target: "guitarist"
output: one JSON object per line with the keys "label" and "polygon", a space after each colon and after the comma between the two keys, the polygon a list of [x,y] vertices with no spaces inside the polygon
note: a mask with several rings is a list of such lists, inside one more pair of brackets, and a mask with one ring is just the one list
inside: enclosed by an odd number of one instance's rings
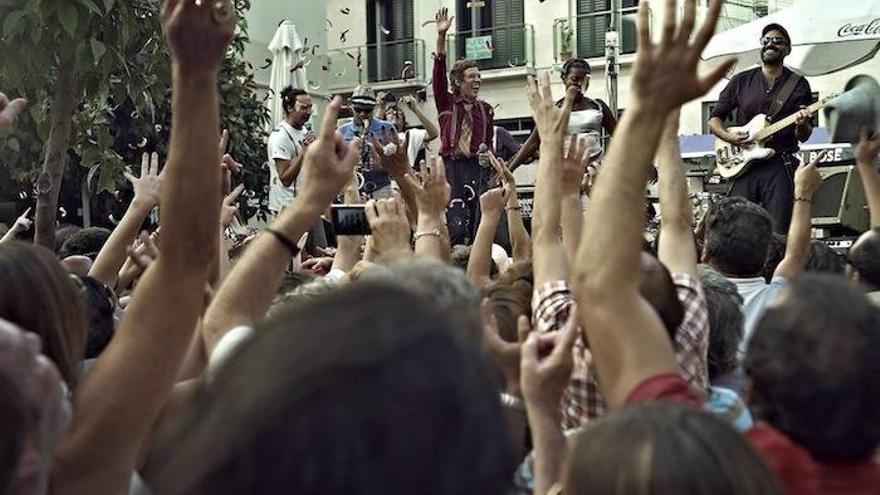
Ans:
{"label": "guitarist", "polygon": [[752,163],[741,176],[734,179],[730,191],[730,196],[739,196],[763,206],[774,219],[776,233],[787,233],[793,205],[792,200],[794,189],[793,175],[797,164],[792,154],[798,149],[798,142],[804,142],[810,137],[812,130],[810,114],[802,108],[812,102],[810,85],[806,79],[783,65],[784,60],[791,50],[790,36],[784,27],[776,23],[767,25],[762,31],[761,52],[762,66],[735,75],[722,92],[709,120],[710,131],[717,137],[732,144],[745,143],[748,138],[746,133],[729,131],[723,122],[736,110],[736,126],[747,124],[756,114],[766,114],[774,122],[797,112],[798,116],[794,127],[784,129],[771,136],[763,145],[776,151],[772,157]]}

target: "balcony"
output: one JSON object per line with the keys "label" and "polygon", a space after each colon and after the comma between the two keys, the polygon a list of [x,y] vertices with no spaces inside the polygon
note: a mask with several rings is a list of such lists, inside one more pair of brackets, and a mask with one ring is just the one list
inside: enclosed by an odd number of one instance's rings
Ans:
{"label": "balcony", "polygon": [[[481,70],[504,70],[509,72],[513,75],[518,75],[534,70],[535,55],[534,44],[534,30],[532,25],[528,24],[489,27],[473,31],[460,31],[447,37],[447,52],[452,60],[467,58],[474,60]],[[487,74],[484,78],[492,78],[491,74]]]}
{"label": "balcony", "polygon": [[328,62],[326,67],[329,72],[328,90],[349,90],[359,85],[369,84],[376,89],[384,89],[408,87],[425,87],[427,79],[426,75],[425,48],[424,39],[410,39],[348,47],[327,52]]}
{"label": "balcony", "polygon": [[[588,59],[605,57],[605,36],[611,21],[611,10],[604,10],[588,14],[584,14],[568,18],[559,18],[554,20],[553,29],[554,56],[556,62],[564,62],[567,58],[574,57]],[[636,23],[637,7],[628,7],[621,9],[620,55],[635,54],[637,38]]]}

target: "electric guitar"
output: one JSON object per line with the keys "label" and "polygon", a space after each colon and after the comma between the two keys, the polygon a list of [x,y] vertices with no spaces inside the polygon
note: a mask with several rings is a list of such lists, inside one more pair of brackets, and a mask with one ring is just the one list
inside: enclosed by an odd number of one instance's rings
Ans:
{"label": "electric guitar", "polygon": [[[757,114],[746,126],[728,128],[733,133],[741,132],[749,134],[742,144],[731,144],[719,138],[715,140],[716,165],[718,174],[727,179],[733,179],[743,174],[754,161],[769,158],[775,154],[775,150],[763,146],[764,142],[774,134],[794,124],[797,118],[797,112],[772,124],[768,122],[765,114]],[[828,103],[837,94],[831,94],[803,109],[812,115]]]}

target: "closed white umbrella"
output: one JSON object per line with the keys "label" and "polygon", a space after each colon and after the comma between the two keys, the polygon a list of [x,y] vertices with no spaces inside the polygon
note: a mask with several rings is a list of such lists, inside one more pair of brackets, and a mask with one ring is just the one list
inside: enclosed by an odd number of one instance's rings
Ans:
{"label": "closed white umbrella", "polygon": [[270,123],[271,129],[286,117],[281,100],[281,91],[286,87],[291,85],[295,88],[307,89],[307,83],[306,66],[301,68],[291,71],[305,54],[305,48],[294,24],[286,20],[281,23],[268,47],[273,56],[270,83],[271,93],[268,104],[272,119]]}
{"label": "closed white umbrella", "polygon": [[760,64],[760,41],[762,28],[771,23],[781,24],[790,33],[792,44],[792,51],[785,61],[786,65],[793,67],[805,76],[815,76],[832,73],[871,59],[880,47],[880,0],[802,0],[793,6],[714,36],[701,57],[708,62],[732,55],[737,55],[739,60],[731,75]]}

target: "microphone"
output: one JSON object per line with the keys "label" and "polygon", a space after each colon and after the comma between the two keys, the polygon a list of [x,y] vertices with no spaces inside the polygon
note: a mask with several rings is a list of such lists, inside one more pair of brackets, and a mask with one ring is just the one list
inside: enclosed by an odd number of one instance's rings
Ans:
{"label": "microphone", "polygon": [[478,150],[478,162],[481,167],[486,168],[490,166],[489,160],[487,155],[488,149],[487,145],[484,143],[480,143]]}

